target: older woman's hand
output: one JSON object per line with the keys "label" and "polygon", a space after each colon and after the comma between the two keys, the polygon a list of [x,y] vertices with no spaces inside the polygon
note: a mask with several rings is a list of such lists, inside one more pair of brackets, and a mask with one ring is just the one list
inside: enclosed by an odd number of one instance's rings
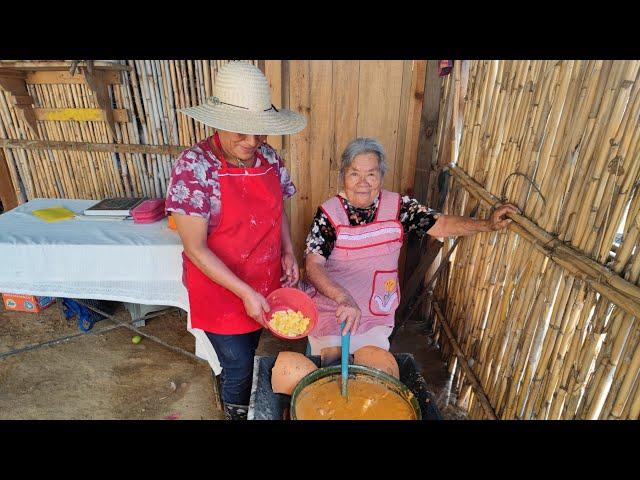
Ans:
{"label": "older woman's hand", "polygon": [[336,310],[336,315],[337,323],[340,324],[345,321],[345,326],[341,334],[344,335],[350,331],[352,335],[356,333],[361,317],[361,312],[355,300],[349,295],[342,295],[337,302],[338,306]]}
{"label": "older woman's hand", "polygon": [[515,206],[511,204],[506,204],[497,208],[492,214],[489,220],[489,226],[491,230],[499,230],[507,227],[513,221],[507,217],[507,213],[520,213],[519,209]]}
{"label": "older woman's hand", "polygon": [[280,279],[280,281],[283,287],[294,287],[298,283],[299,279],[299,268],[295,256],[292,252],[283,252],[281,260],[283,275]]}

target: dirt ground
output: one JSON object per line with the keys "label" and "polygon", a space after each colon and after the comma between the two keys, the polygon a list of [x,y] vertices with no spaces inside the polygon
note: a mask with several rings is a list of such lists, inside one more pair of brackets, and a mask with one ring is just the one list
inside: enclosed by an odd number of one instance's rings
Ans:
{"label": "dirt ground", "polygon": [[[38,314],[5,311],[0,303],[0,419],[222,419],[223,415],[217,403],[211,370],[207,365],[145,338],[137,346],[131,342],[133,332],[124,327],[117,327],[109,320],[98,321],[88,335],[80,332],[74,320],[67,323],[56,305]],[[464,418],[463,414],[443,405],[448,391],[447,372],[436,348],[429,346],[420,323],[407,323],[392,345],[392,351],[413,353],[445,418]],[[186,318],[175,310],[149,320],[142,330],[191,353],[195,351],[194,337],[186,331]],[[274,355],[283,349],[304,352],[306,341],[284,342],[264,332],[256,355]],[[31,345],[68,336],[74,337],[52,345],[28,350]],[[130,315],[120,306],[114,315],[122,321],[130,321]],[[2,356],[19,349],[25,349],[11,356]]]}

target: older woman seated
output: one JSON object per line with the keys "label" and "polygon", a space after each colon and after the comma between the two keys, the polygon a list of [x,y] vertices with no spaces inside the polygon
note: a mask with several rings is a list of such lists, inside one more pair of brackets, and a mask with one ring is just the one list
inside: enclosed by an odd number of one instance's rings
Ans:
{"label": "older woman seated", "polygon": [[[389,336],[394,325],[394,313],[399,303],[398,259],[405,234],[414,232],[420,236],[426,234],[437,237],[467,235],[505,228],[511,221],[505,214],[519,211],[513,205],[507,205],[497,208],[488,220],[440,214],[422,205],[415,199],[382,189],[382,183],[387,167],[383,148],[379,142],[370,138],[357,138],[347,146],[341,158],[340,179],[342,191],[322,204],[317,210],[306,244],[305,261],[307,280],[312,285],[312,294],[319,313],[318,323],[309,336],[312,355],[321,355],[324,364],[329,363],[340,355],[341,334],[351,331],[350,353],[354,353],[358,364],[358,350],[364,347],[376,347],[389,350]],[[340,324],[345,321],[344,331],[340,332]]]}

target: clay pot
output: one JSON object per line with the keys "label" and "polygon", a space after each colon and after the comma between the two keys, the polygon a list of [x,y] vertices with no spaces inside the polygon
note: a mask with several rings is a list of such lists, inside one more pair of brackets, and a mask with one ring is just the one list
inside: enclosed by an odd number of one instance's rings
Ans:
{"label": "clay pot", "polygon": [[274,393],[280,393],[290,395],[300,380],[309,373],[318,369],[314,363],[302,354],[295,352],[284,351],[279,353],[272,370],[271,381],[272,389]]}
{"label": "clay pot", "polygon": [[399,367],[393,355],[389,352],[381,348],[374,346],[365,346],[354,352],[354,364],[366,366],[380,370],[399,379]]}

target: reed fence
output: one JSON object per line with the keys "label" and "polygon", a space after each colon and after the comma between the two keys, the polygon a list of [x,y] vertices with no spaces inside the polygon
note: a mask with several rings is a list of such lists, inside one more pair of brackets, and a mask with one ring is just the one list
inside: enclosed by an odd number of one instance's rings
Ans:
{"label": "reed fence", "polygon": [[[436,155],[451,157],[451,181],[445,212],[464,216],[479,203],[479,215],[487,218],[494,206],[510,201],[522,210],[508,230],[463,238],[435,293],[442,308],[437,322],[448,325],[464,356],[456,355],[449,342],[441,342],[453,376],[458,406],[467,409],[471,418],[490,418],[477,393],[485,394],[499,419],[638,419],[640,414],[640,327],[637,316],[640,311],[640,191],[640,61],[476,61],[466,62],[445,80]],[[466,361],[482,387],[475,389],[459,362]],[[447,117],[447,104],[459,102],[459,111]]]}

